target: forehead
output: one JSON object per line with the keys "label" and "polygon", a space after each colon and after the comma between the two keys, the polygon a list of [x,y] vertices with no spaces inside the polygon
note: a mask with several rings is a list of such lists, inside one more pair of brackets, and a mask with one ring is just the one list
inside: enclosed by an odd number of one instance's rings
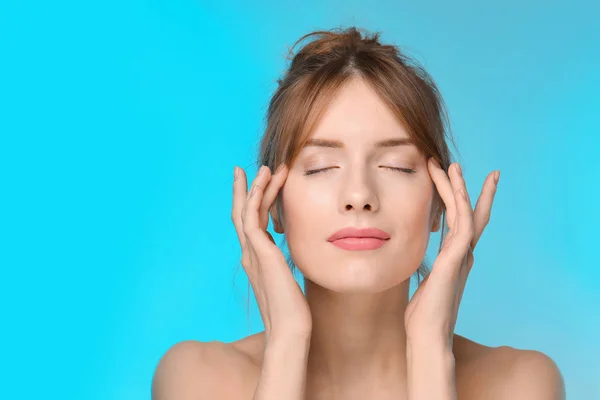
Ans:
{"label": "forehead", "polygon": [[361,79],[356,78],[348,82],[342,87],[324,112],[309,138],[314,139],[326,139],[339,140],[345,142],[375,142],[385,139],[395,139],[410,138],[399,119],[383,101],[373,88]]}

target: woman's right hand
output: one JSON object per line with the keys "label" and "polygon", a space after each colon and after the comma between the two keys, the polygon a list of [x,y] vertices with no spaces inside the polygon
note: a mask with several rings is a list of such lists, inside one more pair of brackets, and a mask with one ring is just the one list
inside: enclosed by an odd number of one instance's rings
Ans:
{"label": "woman's right hand", "polygon": [[309,308],[303,293],[288,266],[285,257],[268,231],[269,211],[285,181],[288,173],[287,165],[282,164],[273,175],[268,167],[261,166],[248,194],[246,174],[242,168],[235,167],[233,198],[232,217],[242,250],[241,262],[254,291],[265,329],[266,341],[272,338],[288,335],[309,339],[312,329],[312,320]]}

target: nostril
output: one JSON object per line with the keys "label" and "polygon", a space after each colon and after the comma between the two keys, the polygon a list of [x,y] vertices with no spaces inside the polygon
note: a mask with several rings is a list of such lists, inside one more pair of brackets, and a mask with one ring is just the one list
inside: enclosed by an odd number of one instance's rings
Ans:
{"label": "nostril", "polygon": [[[365,210],[370,211],[372,210],[372,206],[370,204],[366,204],[363,208]],[[354,208],[351,204],[347,204],[345,207],[345,210],[348,211],[353,209]]]}

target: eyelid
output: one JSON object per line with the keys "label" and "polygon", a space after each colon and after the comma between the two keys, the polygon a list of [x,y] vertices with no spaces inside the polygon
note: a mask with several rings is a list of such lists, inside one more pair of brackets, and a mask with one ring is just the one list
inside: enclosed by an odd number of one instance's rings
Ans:
{"label": "eyelid", "polygon": [[328,170],[330,170],[334,168],[339,168],[335,166],[331,166],[333,167],[325,167],[319,168],[307,169],[304,174],[305,176],[309,176],[317,173],[324,172]]}
{"label": "eyelid", "polygon": [[[305,171],[304,175],[307,176],[313,175],[321,172],[325,172],[332,169],[336,168],[340,168],[336,166],[331,166],[333,167],[324,167],[320,168],[308,169]],[[416,170],[414,169],[402,167],[398,167],[382,165],[381,164],[380,168],[384,168],[400,172],[402,172],[410,174],[416,173]]]}
{"label": "eyelid", "polygon": [[416,170],[411,168],[399,167],[395,167],[391,166],[381,165],[380,167],[407,173],[411,174],[416,172]]}

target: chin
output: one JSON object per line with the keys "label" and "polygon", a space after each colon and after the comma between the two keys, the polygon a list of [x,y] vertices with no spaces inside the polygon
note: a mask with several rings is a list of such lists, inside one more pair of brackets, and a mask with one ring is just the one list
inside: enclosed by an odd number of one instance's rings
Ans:
{"label": "chin", "polygon": [[305,277],[314,283],[326,289],[340,293],[366,294],[371,293],[378,293],[389,289],[397,285],[410,278],[412,271],[405,271],[395,263],[377,262],[373,260],[363,259],[357,259],[334,262],[310,268],[306,271],[302,271]]}

